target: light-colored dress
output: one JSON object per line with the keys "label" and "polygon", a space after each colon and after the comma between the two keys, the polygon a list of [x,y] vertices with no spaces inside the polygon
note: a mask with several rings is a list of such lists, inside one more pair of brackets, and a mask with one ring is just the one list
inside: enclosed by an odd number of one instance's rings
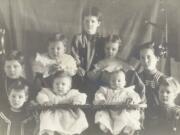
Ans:
{"label": "light-colored dress", "polygon": [[56,71],[52,69],[54,65],[59,65],[57,66],[61,68],[58,70],[60,70],[64,71],[68,73],[72,76],[76,74],[77,70],[77,65],[75,60],[71,55],[65,54],[61,55],[59,58],[55,59],[51,59],[48,55],[49,54],[44,53],[44,54],[37,53],[35,59],[33,63],[33,71],[36,72],[41,73],[43,74],[43,78],[45,78],[54,73]]}
{"label": "light-colored dress", "polygon": [[126,72],[133,69],[133,67],[129,65],[125,62],[117,58],[105,58],[94,65],[94,69],[88,73],[88,77],[92,80],[94,81],[98,81],[100,80],[104,85],[104,83],[107,84],[109,79],[109,73],[113,72],[114,71],[122,69]]}
{"label": "light-colored dress", "polygon": [[95,66],[95,70],[98,70],[111,72],[115,70],[122,69],[126,71],[131,69],[132,71],[132,67],[125,62],[117,58],[108,58],[104,59],[100,61],[96,64],[95,64],[94,68]]}
{"label": "light-colored dress", "polygon": [[[67,135],[75,134],[79,134],[87,128],[88,128],[88,123],[86,119],[86,117],[84,113],[81,109],[74,110],[70,109],[58,109],[56,110],[52,110],[42,111],[40,115],[40,133],[43,134],[46,130],[51,131],[55,131],[61,134],[69,134]],[[85,104],[86,102],[86,98],[87,98],[86,94],[82,93],[75,89],[71,89],[66,95],[62,96],[55,95],[50,89],[43,88],[38,94],[37,97],[37,102],[42,105],[43,104],[46,102],[50,102],[54,104],[71,104],[74,102],[80,102]]]}
{"label": "light-colored dress", "polygon": [[[120,134],[124,127],[129,127],[134,130],[136,130],[140,129],[140,111],[138,110],[128,110],[125,109],[121,110],[106,110],[98,111],[95,115],[95,123],[103,124],[112,134]],[[133,102],[133,103],[137,104],[141,102],[141,100],[139,96],[134,90],[134,86],[132,86],[118,90],[113,90],[107,87],[100,87],[100,89],[96,92],[94,102],[94,104],[101,104],[101,100],[102,101],[106,102],[104,103],[110,105],[116,104],[120,104],[124,102],[126,102],[127,99],[131,98]]]}

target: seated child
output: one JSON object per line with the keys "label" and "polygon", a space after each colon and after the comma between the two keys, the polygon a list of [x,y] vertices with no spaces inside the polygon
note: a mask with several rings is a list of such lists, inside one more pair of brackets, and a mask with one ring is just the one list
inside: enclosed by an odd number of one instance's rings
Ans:
{"label": "seated child", "polygon": [[1,89],[0,104],[1,107],[5,107],[5,109],[9,101],[8,100],[7,92],[10,85],[16,81],[18,80],[23,81],[27,83],[27,81],[24,76],[24,57],[21,53],[20,51],[14,50],[9,53],[8,52],[6,59],[5,57],[4,69],[4,73],[6,73],[1,76],[2,77],[1,86],[0,85]]}
{"label": "seated child", "polygon": [[[180,107],[175,104],[175,100],[177,96],[180,92],[180,86],[179,82],[175,79],[171,77],[163,77],[160,83],[159,93],[159,97],[160,103],[159,110],[158,125],[156,125],[157,129],[157,131],[156,135],[178,135],[180,132],[180,119],[179,121],[180,115]],[[150,134],[154,133],[152,132],[152,130]],[[156,131],[154,128],[153,131]]]}
{"label": "seated child", "polygon": [[[133,134],[135,130],[139,130],[140,128],[140,110],[133,110],[121,109],[119,110],[106,110],[98,111],[95,116],[95,123],[99,125],[100,129],[105,132],[109,132],[114,135],[119,135],[117,134],[124,133]],[[111,105],[116,105],[120,104],[125,103],[129,100],[133,101],[131,103],[137,104],[141,102],[141,98],[140,97],[134,90],[134,86],[126,87],[125,88],[126,83],[126,79],[125,72],[122,70],[119,70],[111,72],[109,80],[109,86],[107,87],[102,87],[97,91],[95,95],[94,104],[98,104],[100,105],[104,104]]]}
{"label": "seated child", "polygon": [[29,96],[29,88],[27,84],[19,80],[16,80],[10,85],[7,91],[9,104],[7,107],[0,111],[0,134],[3,135],[30,135],[34,134],[35,128],[36,126],[35,119],[30,112],[26,110],[28,98]]}
{"label": "seated child", "polygon": [[[67,135],[79,134],[87,128],[88,128],[88,124],[84,112],[80,109],[75,110],[69,109],[63,109],[57,108],[59,109],[42,111],[40,115],[40,134],[47,133],[50,135],[52,135],[56,132],[60,134],[69,134]],[[52,89],[44,88],[38,93],[37,98],[37,102],[41,105],[48,105],[63,104],[67,104],[82,105],[86,103],[86,98],[87,98],[86,94],[82,93],[81,93],[77,90],[71,88],[72,78],[72,77],[65,73],[61,72],[57,72],[54,76],[54,78],[52,81]]]}
{"label": "seated child", "polygon": [[110,72],[111,72],[118,69],[124,69],[122,70],[127,71],[131,69],[132,69],[128,64],[121,60],[120,59],[117,55],[120,50],[118,49],[122,46],[122,42],[119,36],[117,35],[109,35],[105,40],[105,46],[104,48],[105,58],[94,65],[94,69],[88,73],[88,77],[92,80],[96,80],[100,79],[106,82],[108,79],[108,75],[105,73]]}
{"label": "seated child", "polygon": [[[66,39],[64,35],[60,34],[56,34],[56,35],[49,39],[48,52],[43,54],[37,53],[35,59],[33,63],[33,70],[36,74],[36,78],[39,74],[40,79],[46,78],[54,74],[57,70],[66,72],[70,75],[72,76],[76,74],[77,69],[77,65],[75,60],[74,59],[71,55],[66,54]],[[45,85],[47,84],[42,84]]]}

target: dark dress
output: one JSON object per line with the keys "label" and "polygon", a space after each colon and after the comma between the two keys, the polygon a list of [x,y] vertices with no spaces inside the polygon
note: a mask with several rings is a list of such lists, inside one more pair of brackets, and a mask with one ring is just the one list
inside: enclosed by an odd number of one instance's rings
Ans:
{"label": "dark dress", "polygon": [[[104,58],[104,41],[105,41],[104,37],[103,37],[98,34],[92,35],[88,35],[87,33],[83,32],[81,34],[75,35],[72,41],[71,52],[72,55],[75,59],[79,68],[82,68],[85,72],[85,76],[81,77],[83,76],[78,75],[78,74],[73,77],[73,88],[79,89],[81,92],[85,92],[88,96],[87,101],[88,103],[92,103],[94,96],[95,93],[98,88],[98,82],[94,82],[89,79],[87,75],[88,72],[91,71],[96,63]],[[90,126],[84,134],[94,134],[95,131],[96,133],[94,126],[94,117],[95,111],[89,109],[85,109],[84,111],[87,117],[88,122]]]}
{"label": "dark dress", "polygon": [[9,106],[7,107],[9,108],[4,109],[1,111],[0,112],[0,135],[33,135],[35,130],[36,125],[34,117],[29,113],[28,113],[24,110],[23,110],[20,112],[15,112],[11,110]]}
{"label": "dark dress", "polygon": [[179,135],[180,133],[180,119],[179,121],[180,115],[180,107],[175,106],[171,108],[161,107],[159,109],[159,123],[157,127],[157,135]]}
{"label": "dark dress", "polygon": [[158,71],[150,72],[143,70],[139,75],[142,81],[144,82],[145,86],[145,92],[147,105],[147,109],[145,111],[145,118],[144,125],[145,131],[147,134],[151,133],[152,135],[151,130],[155,129],[158,125],[159,105],[159,99],[158,94],[160,81],[163,76],[164,76],[163,73],[162,73]]}
{"label": "dark dress", "polygon": [[91,102],[93,99],[95,91],[96,93],[97,86],[96,88],[96,83],[91,82],[89,78],[87,76],[87,72],[93,69],[95,63],[96,63],[104,58],[104,37],[103,37],[98,34],[92,35],[88,35],[88,34],[84,32],[80,34],[75,36],[73,39],[72,44],[72,55],[75,59],[77,63],[77,65],[85,71],[85,76],[83,77],[76,75],[74,78],[74,87],[82,91],[82,92],[86,92],[88,95],[88,100]]}

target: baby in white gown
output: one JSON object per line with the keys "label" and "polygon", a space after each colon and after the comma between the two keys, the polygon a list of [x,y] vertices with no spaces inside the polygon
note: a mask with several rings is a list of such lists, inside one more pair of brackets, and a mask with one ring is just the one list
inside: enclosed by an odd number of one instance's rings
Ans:
{"label": "baby in white gown", "polygon": [[[42,111],[40,115],[40,134],[47,133],[50,135],[54,135],[54,132],[58,132],[59,134],[68,135],[79,134],[87,128],[88,128],[88,123],[86,119],[86,117],[84,113],[81,109],[73,110],[68,108],[66,109],[59,109]],[[43,88],[38,94],[37,97],[37,102],[41,105],[65,104],[67,104],[82,105],[86,103],[86,98],[87,98],[86,94],[82,93],[81,93],[77,90],[71,88],[72,78],[68,75],[64,73],[58,72],[54,75],[54,77],[52,87],[52,89]]]}
{"label": "baby in white gown", "polygon": [[[128,100],[131,99],[131,103],[133,104],[137,104],[141,102],[140,96],[134,91],[134,86],[126,87],[125,88],[126,82],[125,74],[123,70],[118,70],[110,73],[109,83],[109,87],[102,87],[97,91],[95,95],[94,104],[99,104],[116,105],[124,103]],[[119,134],[127,129],[129,129],[132,131],[139,130],[140,128],[140,110],[139,110],[119,109],[117,110],[106,110],[98,111],[95,116],[95,123],[99,125],[100,129],[105,132],[110,132],[114,135],[115,135]]]}

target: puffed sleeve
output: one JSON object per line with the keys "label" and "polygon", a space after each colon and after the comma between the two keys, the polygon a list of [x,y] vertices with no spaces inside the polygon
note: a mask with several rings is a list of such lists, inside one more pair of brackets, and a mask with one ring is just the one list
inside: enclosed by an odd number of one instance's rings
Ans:
{"label": "puffed sleeve", "polygon": [[99,89],[95,94],[94,102],[92,103],[97,104],[107,101],[106,100],[106,95],[105,97],[107,89],[104,87],[100,87]]}
{"label": "puffed sleeve", "polygon": [[36,98],[37,102],[42,105],[43,104],[46,102],[49,102],[50,100],[48,94],[48,89],[44,88],[38,93],[38,94]]}
{"label": "puffed sleeve", "polygon": [[64,57],[63,55],[61,59],[58,63],[60,63],[58,64],[62,66],[62,70],[66,72],[70,75],[72,76],[76,74],[77,70],[77,65],[76,61],[71,55],[65,54],[64,53]]}
{"label": "puffed sleeve", "polygon": [[131,86],[127,88],[124,89],[127,91],[127,98],[131,98],[133,103],[137,104],[141,102],[142,101],[138,93],[134,90],[135,88],[135,86]]}
{"label": "puffed sleeve", "polygon": [[84,93],[80,93],[77,89],[75,96],[73,98],[73,103],[75,103],[86,104],[87,95]]}

